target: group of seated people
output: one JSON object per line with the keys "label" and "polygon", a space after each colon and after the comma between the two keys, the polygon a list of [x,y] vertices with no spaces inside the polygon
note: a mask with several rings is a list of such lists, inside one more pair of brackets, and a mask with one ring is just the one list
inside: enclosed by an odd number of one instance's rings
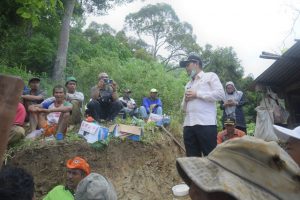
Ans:
{"label": "group of seated people", "polygon": [[[84,97],[83,93],[76,90],[77,85],[77,81],[75,77],[68,77],[66,81],[65,86],[59,85],[54,86],[52,93],[52,97],[46,98],[46,93],[40,89],[40,78],[34,77],[28,81],[28,87],[26,86],[21,97],[14,123],[11,129],[9,143],[11,145],[25,136],[24,122],[28,121],[30,125],[30,133],[28,138],[33,138],[42,134],[45,136],[55,136],[57,133],[66,134],[68,125],[78,124],[82,121],[83,111]],[[146,122],[151,112],[152,113],[162,115],[162,103],[158,96],[158,91],[154,88],[150,90],[150,96],[143,98],[142,104],[139,109],[134,100],[130,97],[131,93],[131,89],[124,89],[124,96],[119,98],[117,92],[117,84],[109,78],[108,73],[100,73],[98,77],[98,83],[91,90],[91,98],[86,107],[85,115],[90,117],[99,122],[102,120],[113,121],[120,113],[124,119],[127,115],[131,116],[142,117]]]}
{"label": "group of seated people", "polygon": [[137,107],[135,100],[131,98],[132,91],[129,89],[125,89],[123,97],[118,98],[117,89],[117,83],[110,79],[107,73],[100,73],[98,77],[98,82],[96,86],[92,87],[91,92],[91,99],[87,105],[86,114],[93,117],[96,121],[103,120],[113,121],[119,113],[122,113],[124,118],[128,115],[137,117],[139,114],[146,121],[151,113],[162,115],[162,103],[158,95],[158,91],[153,87],[150,91],[150,96],[143,98],[142,104],[140,108]]}

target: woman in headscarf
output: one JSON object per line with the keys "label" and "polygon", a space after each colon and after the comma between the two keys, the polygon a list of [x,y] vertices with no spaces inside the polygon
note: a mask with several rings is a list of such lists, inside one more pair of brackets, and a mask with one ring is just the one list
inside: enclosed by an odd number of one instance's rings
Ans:
{"label": "woman in headscarf", "polygon": [[243,111],[242,106],[246,103],[243,92],[236,89],[234,83],[230,81],[226,83],[225,88],[225,97],[224,101],[221,101],[221,105],[220,106],[223,111],[223,116],[222,120],[223,128],[224,130],[224,119],[227,117],[231,117],[235,118],[236,122],[236,128],[243,131],[247,133],[245,120]]}

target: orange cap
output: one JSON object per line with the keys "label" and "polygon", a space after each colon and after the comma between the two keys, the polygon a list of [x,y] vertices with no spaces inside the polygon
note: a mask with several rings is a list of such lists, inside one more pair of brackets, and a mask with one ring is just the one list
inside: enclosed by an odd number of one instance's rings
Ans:
{"label": "orange cap", "polygon": [[66,167],[70,169],[80,169],[84,171],[87,175],[90,174],[90,167],[88,163],[83,158],[76,156],[78,157],[72,158],[74,159],[69,159],[66,164]]}

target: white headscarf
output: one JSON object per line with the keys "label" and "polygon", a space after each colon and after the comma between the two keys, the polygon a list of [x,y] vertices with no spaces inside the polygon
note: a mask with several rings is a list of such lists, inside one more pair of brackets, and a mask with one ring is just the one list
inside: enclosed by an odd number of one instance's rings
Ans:
{"label": "white headscarf", "polygon": [[[243,92],[239,91],[237,91],[237,89],[235,87],[234,83],[231,81],[230,81],[225,84],[225,101],[232,100],[237,103],[240,101],[243,95]],[[235,112],[236,106],[230,106],[225,108],[225,112],[227,116],[230,116],[235,118]],[[234,92],[232,94],[228,94],[226,89],[228,85],[232,85],[234,88]]]}

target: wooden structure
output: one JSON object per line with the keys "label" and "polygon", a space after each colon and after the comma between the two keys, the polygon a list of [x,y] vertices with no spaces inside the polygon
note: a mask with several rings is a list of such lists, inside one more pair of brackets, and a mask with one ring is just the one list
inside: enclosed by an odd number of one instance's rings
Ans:
{"label": "wooden structure", "polygon": [[260,86],[269,86],[273,91],[277,93],[279,97],[285,99],[286,109],[289,111],[290,115],[288,122],[288,126],[291,128],[300,125],[300,40],[296,40],[296,43],[281,56],[277,56],[271,55],[270,58],[276,60],[273,64],[260,75],[255,79],[254,84],[256,88],[260,88]]}

